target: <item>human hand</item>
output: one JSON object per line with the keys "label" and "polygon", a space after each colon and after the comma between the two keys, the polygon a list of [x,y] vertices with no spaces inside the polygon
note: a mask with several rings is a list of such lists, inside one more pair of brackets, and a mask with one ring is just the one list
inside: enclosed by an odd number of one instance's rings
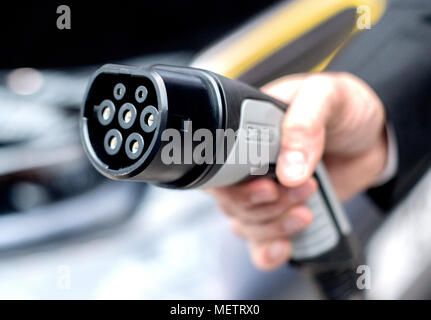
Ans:
{"label": "human hand", "polygon": [[345,73],[322,73],[310,75],[300,74],[282,78],[264,86],[263,91],[290,105],[283,120],[281,146],[276,168],[276,174],[280,184],[266,177],[232,186],[208,190],[217,200],[221,208],[230,217],[234,231],[249,241],[252,260],[258,268],[265,270],[275,269],[289,260],[291,247],[289,237],[302,230],[312,221],[312,213],[304,204],[308,197],[317,190],[318,186],[312,175],[316,164],[323,158],[329,177],[340,200],[344,201],[371,186],[382,171],[386,163],[387,153],[387,142],[384,128],[385,114],[381,101],[369,86],[355,76]]}

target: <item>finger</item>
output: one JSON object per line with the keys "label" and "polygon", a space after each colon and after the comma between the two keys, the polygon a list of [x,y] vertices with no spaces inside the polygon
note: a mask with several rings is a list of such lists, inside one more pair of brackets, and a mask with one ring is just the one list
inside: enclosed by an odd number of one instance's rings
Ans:
{"label": "finger", "polygon": [[228,202],[232,202],[239,206],[246,208],[257,205],[274,202],[278,200],[280,196],[279,192],[279,188],[276,182],[270,178],[260,178],[255,180],[249,181],[234,185],[220,188],[208,189],[207,192],[214,196],[218,201],[223,203]]}
{"label": "finger", "polygon": [[251,258],[256,267],[262,270],[269,271],[277,268],[286,263],[290,256],[291,250],[291,245],[289,241],[282,239],[278,239],[272,241],[256,243],[250,243],[250,252]]}
{"label": "finger", "polygon": [[255,242],[259,242],[278,239],[279,238],[285,238],[290,237],[306,228],[311,223],[313,216],[311,210],[304,206],[297,206],[288,210],[275,220],[261,224],[251,224],[237,218],[232,218],[231,223],[233,230],[240,236],[248,240]]}
{"label": "finger", "polygon": [[230,216],[235,217],[247,224],[260,224],[269,222],[277,219],[285,213],[291,208],[299,204],[303,203],[317,190],[318,186],[315,179],[311,179],[299,187],[289,188],[279,185],[280,193],[280,199],[273,203],[259,205],[246,208],[242,207],[236,203],[230,202],[230,208],[225,208],[226,210],[231,212]]}
{"label": "finger", "polygon": [[[317,163],[320,159],[324,150],[325,138],[325,128],[330,117],[339,104],[336,83],[333,77],[325,75],[315,75],[304,80],[299,88],[286,113],[282,127],[282,134],[281,149],[277,164],[276,173],[278,178],[281,183],[287,186],[293,187],[301,184],[311,176]],[[281,83],[278,85],[282,86],[285,84]]]}
{"label": "finger", "polygon": [[244,205],[244,203],[229,200],[225,201],[219,201],[219,204],[223,211],[232,217],[235,217],[247,223],[263,223],[277,218],[287,211],[291,207],[305,201],[314,193],[317,188],[317,182],[313,179],[311,179],[299,187],[291,188],[287,188],[278,184],[276,185],[279,190],[279,200],[271,203],[266,203],[258,205]]}
{"label": "finger", "polygon": [[369,187],[381,174],[387,162],[387,146],[386,135],[384,132],[382,136],[375,144],[375,146],[353,157],[331,155],[325,154],[324,159],[325,167],[330,179],[332,185],[339,199],[343,202],[348,200],[356,194]]}
{"label": "finger", "polygon": [[290,75],[273,81],[267,84],[261,88],[264,92],[270,95],[277,97],[281,99],[286,103],[290,103],[294,97],[303,80],[310,76],[306,74],[293,74],[295,75]]}

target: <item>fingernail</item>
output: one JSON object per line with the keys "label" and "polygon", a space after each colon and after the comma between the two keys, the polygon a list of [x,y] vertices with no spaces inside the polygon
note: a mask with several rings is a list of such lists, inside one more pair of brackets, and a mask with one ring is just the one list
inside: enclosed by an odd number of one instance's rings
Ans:
{"label": "fingernail", "polygon": [[272,261],[277,260],[279,260],[285,256],[288,249],[285,243],[280,241],[279,241],[270,245],[268,249],[268,256]]}
{"label": "fingernail", "polygon": [[283,224],[284,231],[288,234],[292,234],[301,231],[306,225],[306,223],[302,220],[294,217],[290,217],[285,220]]}
{"label": "fingernail", "polygon": [[259,204],[268,203],[277,200],[277,195],[273,193],[265,191],[261,191],[251,194],[251,195],[249,199],[251,203],[256,205]]}
{"label": "fingernail", "polygon": [[282,154],[282,160],[281,158],[283,169],[283,173],[286,179],[293,181],[300,180],[305,176],[307,172],[307,168],[305,156],[303,152],[299,151],[287,151]]}
{"label": "fingernail", "polygon": [[292,188],[288,190],[287,195],[291,203],[297,203],[305,201],[307,198],[311,196],[314,190],[312,185],[310,182],[306,182],[306,183],[298,187]]}

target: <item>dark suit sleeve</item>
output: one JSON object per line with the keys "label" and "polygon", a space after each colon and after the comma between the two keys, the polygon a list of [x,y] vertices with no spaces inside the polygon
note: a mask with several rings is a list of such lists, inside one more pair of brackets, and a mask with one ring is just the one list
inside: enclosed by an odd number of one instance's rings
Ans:
{"label": "dark suit sleeve", "polygon": [[364,80],[373,88],[384,104],[388,120],[394,128],[398,147],[398,169],[395,177],[383,186],[369,190],[368,193],[382,209],[389,209],[398,203],[409,191],[429,167],[431,163],[431,0],[426,0],[392,1],[387,11],[380,22],[369,30],[365,31],[351,42],[345,50],[332,63],[328,70],[351,72]]}

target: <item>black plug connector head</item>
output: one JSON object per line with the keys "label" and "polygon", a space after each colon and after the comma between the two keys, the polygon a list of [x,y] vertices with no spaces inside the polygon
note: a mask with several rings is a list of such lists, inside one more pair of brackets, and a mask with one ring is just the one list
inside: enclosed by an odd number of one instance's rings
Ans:
{"label": "black plug connector head", "polygon": [[83,144],[91,162],[102,174],[113,179],[128,179],[143,180],[166,186],[183,187],[196,181],[208,169],[206,165],[187,164],[183,163],[166,166],[161,160],[161,151],[166,142],[162,141],[161,136],[166,129],[174,129],[184,133],[184,124],[188,121],[193,123],[194,130],[205,128],[215,134],[216,130],[225,126],[224,96],[218,82],[210,73],[197,69],[163,66],[148,68],[142,68],[114,65],[104,65],[93,75],[85,96],[81,116],[81,132]]}

